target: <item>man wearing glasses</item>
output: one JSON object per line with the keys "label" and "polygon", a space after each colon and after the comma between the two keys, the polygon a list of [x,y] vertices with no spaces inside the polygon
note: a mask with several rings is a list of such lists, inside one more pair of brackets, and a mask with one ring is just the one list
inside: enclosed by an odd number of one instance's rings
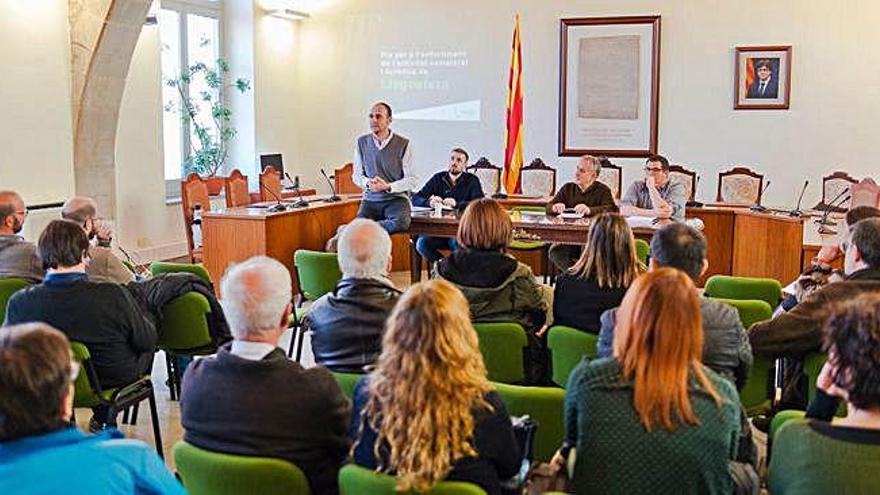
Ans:
{"label": "man wearing glasses", "polygon": [[38,283],[43,279],[45,273],[40,259],[36,251],[36,246],[19,235],[28,212],[21,197],[15,191],[0,191],[0,278],[19,278]]}
{"label": "man wearing glasses", "polygon": [[646,175],[645,179],[634,182],[627,191],[620,203],[621,214],[625,216],[641,216],[652,217],[663,220],[684,220],[687,195],[684,185],[676,181],[670,180],[668,159],[660,155],[652,155],[646,160],[645,171]]}

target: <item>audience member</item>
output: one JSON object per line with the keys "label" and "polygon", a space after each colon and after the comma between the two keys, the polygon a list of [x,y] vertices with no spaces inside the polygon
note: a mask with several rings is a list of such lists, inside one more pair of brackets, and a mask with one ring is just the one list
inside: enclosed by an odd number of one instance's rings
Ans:
{"label": "audience member", "polygon": [[[438,205],[459,210],[464,210],[470,201],[484,197],[479,177],[467,171],[468,159],[468,153],[463,148],[454,148],[451,153],[450,160],[447,170],[436,173],[424,186],[420,191],[413,195],[412,200],[413,205],[420,206],[429,206],[434,208]],[[416,242],[417,252],[431,264],[442,258],[439,249],[455,250],[458,246],[453,238],[425,236],[420,236]]]}
{"label": "audience member", "polygon": [[820,350],[822,341],[822,326],[828,314],[831,303],[848,300],[867,292],[880,292],[880,218],[869,218],[854,223],[849,228],[847,238],[843,243],[845,280],[829,284],[813,293],[790,310],[769,321],[756,323],[749,329],[749,337],[754,354],[770,359],[780,357],[789,357],[798,360],[808,353]]}
{"label": "audience member", "polygon": [[[546,211],[548,215],[563,213],[567,208],[583,216],[596,215],[607,212],[617,212],[618,208],[614,201],[614,197],[609,187],[597,180],[601,169],[601,161],[597,158],[589,155],[585,155],[580,158],[575,171],[575,181],[564,184],[558,191],[552,200],[547,204]],[[579,245],[553,244],[549,251],[549,259],[561,270],[567,270],[580,256],[582,249]]]}
{"label": "audience member", "polygon": [[577,451],[573,480],[576,493],[677,493],[681,494],[732,493],[733,483],[728,469],[737,452],[741,406],[734,386],[700,362],[703,346],[699,299],[695,286],[686,274],[670,268],[659,268],[637,279],[625,296],[620,308],[613,357],[583,363],[570,375],[565,402],[566,443]]}
{"label": "audience member", "polygon": [[26,241],[19,235],[28,213],[21,197],[13,191],[0,191],[0,278],[20,278],[37,283],[41,281],[45,273],[34,244]]}
{"label": "audience member", "polygon": [[634,182],[627,191],[620,203],[621,213],[626,216],[647,216],[661,219],[684,220],[687,197],[685,186],[677,181],[671,180],[668,160],[660,155],[652,155],[646,160],[645,171],[646,175],[645,179]]}
{"label": "audience member", "polygon": [[296,464],[307,476],[313,494],[337,493],[337,470],[344,461],[349,444],[346,433],[350,407],[330,372],[320,367],[305,369],[289,359],[277,345],[280,335],[285,331],[292,308],[290,275],[279,261],[265,257],[255,257],[228,269],[221,282],[222,304],[234,337],[233,342],[220,348],[215,356],[194,361],[186,371],[181,396],[181,416],[186,441],[203,449],[241,455],[280,458]]}
{"label": "audience member", "polygon": [[880,477],[876,476],[880,468],[880,293],[866,293],[835,306],[824,328],[824,347],[829,357],[820,374],[817,385],[827,395],[847,401],[848,412],[846,417],[830,422],[834,408],[825,420],[810,419],[783,425],[774,439],[769,478],[771,493],[880,493]]}
{"label": "audience member", "polygon": [[644,269],[637,257],[634,238],[631,229],[623,217],[612,213],[605,213],[595,218],[591,224],[586,246],[580,258],[568,271],[557,278],[554,294],[554,324],[572,327],[598,335],[600,327],[600,317],[603,312],[618,306],[630,285]]}
{"label": "audience member", "polygon": [[366,219],[355,219],[342,230],[338,243],[338,261],[343,277],[332,291],[314,302],[303,323],[312,334],[312,348],[316,363],[327,367],[334,371],[364,373],[364,367],[374,364],[381,351],[382,336],[387,318],[401,294],[392,284],[388,277],[391,266],[391,238],[376,222]]}
{"label": "audience member", "polygon": [[123,284],[134,281],[134,275],[116,256],[110,248],[112,234],[108,226],[97,221],[97,204],[93,199],[86,197],[73,197],[64,204],[61,214],[63,218],[79,224],[85,231],[90,241],[94,240],[96,244],[89,244],[88,255],[90,260],[86,267],[86,272],[92,282],[109,282]]}
{"label": "audience member", "polygon": [[84,433],[71,424],[74,389],[72,383],[79,371],[79,365],[72,360],[68,341],[62,333],[41,322],[7,327],[0,330],[0,493],[21,495],[54,493],[151,494],[182,494],[186,493],[151,447],[140,441],[123,439],[123,435],[114,428],[92,436]]}
{"label": "audience member", "polygon": [[[7,305],[6,323],[11,324],[43,321],[59,329],[71,340],[80,342],[88,346],[100,385],[106,389],[128,384],[150,371],[157,338],[156,328],[141,310],[127,290],[116,284],[90,282],[85,271],[86,258],[89,245],[85,232],[78,224],[65,220],[53,220],[48,224],[38,240],[38,250],[47,274],[42,284],[24,289],[14,294]],[[106,406],[96,406],[90,425],[92,431],[115,423],[115,417],[108,417]]]}
{"label": "audience member", "polygon": [[[699,301],[702,324],[704,348],[702,354],[702,362],[721,376],[728,379],[740,389],[744,384],[753,362],[752,353],[747,334],[735,308],[719,301],[700,296]],[[706,239],[699,231],[682,223],[673,223],[656,231],[651,242],[651,252],[650,269],[655,270],[662,267],[676,268],[686,273],[692,281],[691,286],[699,279],[708,267],[706,256],[707,248]],[[607,357],[612,355],[616,329],[616,310],[609,310],[602,315],[600,337],[598,348],[599,357]]]}
{"label": "audience member", "polygon": [[350,433],[356,441],[353,451],[355,463],[365,467],[396,475],[399,490],[426,491],[437,482],[446,479],[477,484],[491,495],[500,494],[500,481],[518,473],[522,459],[505,405],[488,380],[475,333],[466,310],[467,302],[460,292],[446,281],[434,280],[415,285],[404,294],[390,317],[376,371],[361,380],[355,389],[355,401]]}
{"label": "audience member", "polygon": [[357,139],[353,158],[353,182],[365,191],[357,216],[375,220],[390,233],[405,231],[409,228],[411,213],[408,192],[416,187],[418,180],[413,167],[412,148],[410,141],[406,138],[393,132],[390,127],[392,120],[392,109],[387,103],[377,102],[370,110],[369,117],[370,133],[361,136]]}

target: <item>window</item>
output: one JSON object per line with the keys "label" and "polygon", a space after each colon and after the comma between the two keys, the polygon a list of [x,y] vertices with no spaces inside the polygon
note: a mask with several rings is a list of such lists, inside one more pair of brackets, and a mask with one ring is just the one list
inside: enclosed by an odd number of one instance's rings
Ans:
{"label": "window", "polygon": [[[179,112],[182,100],[178,88],[166,85],[166,81],[179,78],[182,70],[199,63],[213,68],[221,54],[220,5],[216,0],[163,0],[158,16],[161,52],[162,91],[163,110],[164,174],[167,198],[172,198],[180,196],[180,181],[184,176],[184,161],[190,153],[195,138],[192,124],[182,120]],[[195,78],[185,89],[194,101],[198,102],[202,93],[209,90],[202,79]],[[210,116],[203,113],[199,118],[199,124],[208,124]]]}

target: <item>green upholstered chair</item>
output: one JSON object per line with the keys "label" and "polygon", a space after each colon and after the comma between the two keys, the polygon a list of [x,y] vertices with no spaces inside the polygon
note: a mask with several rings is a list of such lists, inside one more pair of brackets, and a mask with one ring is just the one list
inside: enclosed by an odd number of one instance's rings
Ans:
{"label": "green upholstered chair", "polygon": [[251,494],[270,495],[309,495],[310,491],[307,478],[301,469],[289,462],[281,459],[235,455],[204,450],[180,440],[174,445],[173,452],[176,467],[185,488],[191,495],[247,495]]}
{"label": "green upholstered chair", "polygon": [[650,254],[650,246],[648,242],[642,239],[635,239],[635,245],[637,257],[641,263],[647,267],[648,261]]}
{"label": "green upholstered chair", "polygon": [[[513,250],[526,251],[533,251],[542,250],[540,266],[544,283],[549,283],[552,279],[550,271],[554,269],[549,262],[548,252],[549,244],[542,241],[535,241],[513,240],[508,247]],[[524,212],[522,211],[546,213],[545,207],[541,206],[513,206],[510,211]]]}
{"label": "green upholstered chair", "polygon": [[743,300],[742,299],[762,300],[767,302],[773,309],[779,304],[783,297],[781,284],[776,279],[739,277],[720,275],[713,275],[707,280],[704,294],[708,297]]}
{"label": "green upholstered chair", "polygon": [[790,421],[802,419],[805,417],[805,411],[797,410],[783,410],[776,413],[771,422],[770,428],[768,435],[771,440],[782,426]]}
{"label": "green upholstered chair", "polygon": [[525,381],[525,374],[523,360],[523,350],[527,345],[527,336],[522,326],[514,322],[491,322],[487,323],[473,323],[479,339],[479,346],[491,381],[506,383],[518,383]]}
{"label": "green upholstered chair", "polygon": [[191,356],[212,354],[217,351],[210,334],[207,319],[207,315],[211,313],[210,305],[206,297],[196,292],[191,291],[170,301],[163,309],[163,313],[157,329],[158,333],[157,347],[165,352],[171,400],[175,400],[179,395],[182,370],[178,370],[174,356]]}
{"label": "green upholstered chair", "polygon": [[565,387],[571,372],[580,362],[582,358],[595,359],[597,354],[598,336],[566,326],[552,326],[548,332],[548,347],[551,353],[552,373],[552,381],[560,386]]}
{"label": "green upholstered chair", "polygon": [[771,319],[773,313],[773,309],[767,302],[763,300],[712,298],[735,307],[739,315],[739,317],[745,329],[748,329],[754,323]]}
{"label": "green upholstered chair", "polygon": [[157,409],[154,392],[150,376],[145,376],[127,385],[110,389],[103,389],[100,384],[87,346],[79,342],[71,341],[71,357],[80,364],[80,371],[74,382],[74,407],[81,408],[90,408],[101,405],[109,407],[108,417],[112,417],[120,411],[126,411],[124,422],[128,417],[128,409],[133,407],[132,424],[136,419],[136,407],[144,400],[148,400],[151,414],[155,445],[159,456],[163,458],[163,449]]}
{"label": "green upholstered chair", "polygon": [[[377,473],[365,468],[353,464],[349,464],[342,467],[339,474],[339,486],[341,495],[391,495],[412,494],[416,492],[398,492],[396,488],[397,480],[393,477],[385,474]],[[463,482],[444,481],[438,483],[423,495],[486,495],[485,491],[476,485]]]}
{"label": "green upholstered chair", "polygon": [[764,413],[770,410],[772,406],[772,376],[774,363],[767,359],[755,357],[753,366],[744,386],[739,392],[741,402],[749,417],[759,414]]}
{"label": "green upholstered chair", "polygon": [[332,372],[334,377],[335,378],[343,393],[348,399],[353,400],[354,396],[354,390],[359,380],[365,376],[364,374],[360,374],[339,372]]}
{"label": "green upholstered chair", "polygon": [[563,417],[565,390],[554,387],[543,387],[523,386],[495,383],[496,390],[505,403],[508,413],[513,416],[519,416],[528,415],[538,423],[538,427],[534,445],[535,449],[534,456],[536,461],[548,462],[562,443],[564,434],[564,426]]}
{"label": "green upholstered chair", "polygon": [[30,283],[26,280],[18,278],[5,278],[0,280],[0,326],[5,320],[6,310],[9,300],[14,293],[30,285]]}
{"label": "green upholstered chair", "polygon": [[175,263],[167,262],[153,262],[150,266],[150,271],[153,276],[169,273],[175,273],[184,272],[194,274],[210,284],[211,280],[209,273],[202,264]]}
{"label": "green upholstered chair", "polygon": [[333,291],[337,283],[342,277],[342,273],[339,267],[337,254],[333,253],[304,250],[297,250],[294,254],[294,265],[299,287],[294,313],[293,331],[288,351],[288,357],[293,356],[294,346],[296,342],[296,350],[295,361],[300,362],[305,335],[305,331],[302,322],[307,310],[301,306],[306,301],[314,301],[327,293]]}

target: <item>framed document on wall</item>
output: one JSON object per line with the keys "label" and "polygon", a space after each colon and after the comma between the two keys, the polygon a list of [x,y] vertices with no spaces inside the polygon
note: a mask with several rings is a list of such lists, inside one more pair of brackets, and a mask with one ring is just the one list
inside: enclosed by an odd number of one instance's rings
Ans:
{"label": "framed document on wall", "polygon": [[660,16],[634,16],[628,17],[578,18],[560,19],[559,156],[576,156],[587,154],[623,157],[645,157],[657,151],[659,101]]}

